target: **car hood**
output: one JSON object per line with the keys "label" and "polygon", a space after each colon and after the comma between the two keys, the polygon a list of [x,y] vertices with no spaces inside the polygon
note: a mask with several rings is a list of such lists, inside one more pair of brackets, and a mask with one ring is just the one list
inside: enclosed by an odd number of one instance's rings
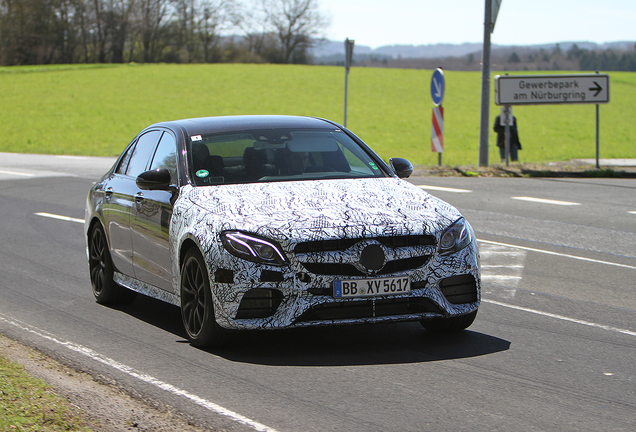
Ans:
{"label": "car hood", "polygon": [[461,217],[460,213],[449,204],[432,196],[421,189],[405,181],[393,178],[377,179],[360,179],[257,183],[184,188],[180,199],[188,199],[193,204],[203,209],[225,229],[239,229],[283,240],[298,239],[340,238],[354,235],[367,237],[419,233],[433,234],[443,229]]}

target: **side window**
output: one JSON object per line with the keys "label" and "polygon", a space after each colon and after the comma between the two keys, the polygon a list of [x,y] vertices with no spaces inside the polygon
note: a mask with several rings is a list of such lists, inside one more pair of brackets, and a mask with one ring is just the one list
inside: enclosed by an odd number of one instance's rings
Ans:
{"label": "side window", "polygon": [[176,142],[175,138],[169,133],[165,132],[160,141],[156,151],[150,168],[151,170],[158,169],[169,169],[171,176],[171,181],[173,184],[177,182]]}
{"label": "side window", "polygon": [[128,176],[136,177],[147,169],[146,167],[162,131],[151,131],[146,133],[139,138],[130,158],[126,172]]}
{"label": "side window", "polygon": [[132,145],[130,145],[121,159],[117,168],[115,172],[119,174],[125,174],[133,151],[135,146],[133,143]]}

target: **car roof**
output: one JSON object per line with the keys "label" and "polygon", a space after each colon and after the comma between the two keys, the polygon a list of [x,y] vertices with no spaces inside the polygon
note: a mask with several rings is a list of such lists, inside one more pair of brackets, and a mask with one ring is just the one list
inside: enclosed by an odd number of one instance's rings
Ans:
{"label": "car roof", "polygon": [[149,127],[164,127],[175,130],[179,129],[189,136],[214,133],[233,132],[238,131],[262,129],[278,129],[282,128],[287,129],[325,129],[332,130],[341,126],[323,119],[312,117],[277,115],[239,115],[235,116],[224,116],[184,119],[158,123]]}

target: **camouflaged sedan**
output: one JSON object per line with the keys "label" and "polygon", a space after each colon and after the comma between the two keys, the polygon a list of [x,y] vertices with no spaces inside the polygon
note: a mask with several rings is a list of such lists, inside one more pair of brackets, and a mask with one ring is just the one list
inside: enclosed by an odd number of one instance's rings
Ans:
{"label": "camouflaged sedan", "polygon": [[413,167],[406,159],[392,158],[387,165],[355,135],[338,124],[318,118],[286,116],[229,116],[170,121],[149,126],[133,139],[111,169],[90,190],[87,201],[85,226],[91,283],[98,303],[130,302],[138,292],[179,306],[188,338],[194,346],[212,346],[224,342],[230,329],[275,329],[310,326],[408,321],[418,321],[429,331],[459,331],[471,325],[479,309],[481,284],[477,243],[472,228],[455,208],[402,179],[411,175]]}

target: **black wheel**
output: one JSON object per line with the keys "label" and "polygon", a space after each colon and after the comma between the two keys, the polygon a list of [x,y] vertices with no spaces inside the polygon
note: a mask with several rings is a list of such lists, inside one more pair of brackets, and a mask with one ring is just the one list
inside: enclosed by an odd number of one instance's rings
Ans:
{"label": "black wheel", "polygon": [[181,270],[181,312],[184,325],[188,338],[193,346],[204,347],[219,346],[226,341],[227,331],[216,323],[207,270],[203,259],[197,250],[193,248],[186,253]]}
{"label": "black wheel", "polygon": [[430,320],[422,320],[421,325],[428,331],[440,333],[448,333],[461,331],[469,327],[474,321],[478,312],[475,311],[468,314],[450,318],[441,318]]}
{"label": "black wheel", "polygon": [[90,277],[94,296],[97,302],[101,304],[114,303],[127,303],[133,301],[137,294],[115,283],[113,279],[114,270],[104,231],[101,225],[96,225],[92,230],[89,239],[89,263]]}

